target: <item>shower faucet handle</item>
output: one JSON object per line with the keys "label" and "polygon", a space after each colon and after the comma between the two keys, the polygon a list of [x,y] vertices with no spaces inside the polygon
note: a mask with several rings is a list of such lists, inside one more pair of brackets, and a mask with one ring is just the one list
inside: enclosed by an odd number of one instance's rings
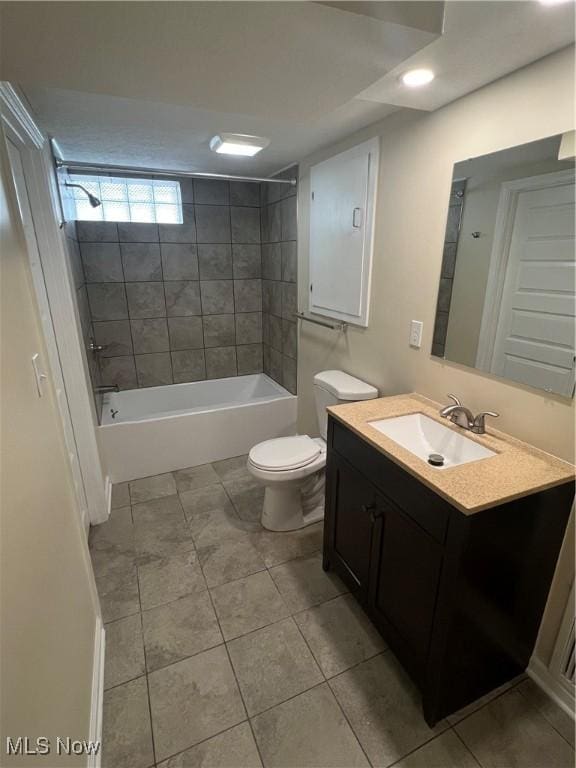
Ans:
{"label": "shower faucet handle", "polygon": [[106,350],[107,345],[100,345],[96,344],[94,340],[90,340],[89,344],[88,345],[88,350],[92,352],[97,353],[102,352],[105,348]]}

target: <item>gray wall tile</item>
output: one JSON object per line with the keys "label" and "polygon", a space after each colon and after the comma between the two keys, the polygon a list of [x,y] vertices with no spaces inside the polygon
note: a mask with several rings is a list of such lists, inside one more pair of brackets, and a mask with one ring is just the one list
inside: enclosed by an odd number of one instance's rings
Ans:
{"label": "gray wall tile", "polygon": [[282,384],[287,390],[293,394],[296,394],[297,384],[297,365],[296,360],[283,355],[282,360]]}
{"label": "gray wall tile", "polygon": [[125,287],[123,283],[95,283],[87,286],[89,303],[92,319],[94,321],[124,319],[128,317],[128,309],[127,305]]}
{"label": "gray wall tile", "polygon": [[234,280],[234,296],[236,312],[257,312],[262,311],[262,283],[258,278],[253,280]]}
{"label": "gray wall tile", "polygon": [[262,344],[250,344],[237,347],[237,363],[238,375],[254,374],[262,372],[263,368]]}
{"label": "gray wall tile", "polygon": [[181,280],[199,280],[199,274],[197,248],[195,245],[189,243],[185,244],[177,243],[162,243],[161,248],[161,255],[163,276],[164,281]]}
{"label": "gray wall tile", "polygon": [[224,180],[194,179],[194,187],[195,203],[200,204],[209,204],[228,205],[230,201],[229,181]]}
{"label": "gray wall tile", "polygon": [[174,317],[168,318],[168,323],[170,343],[170,349],[177,350],[203,348],[204,344],[202,318],[199,316],[191,316],[189,317]]}
{"label": "gray wall tile", "polygon": [[274,315],[269,315],[269,343],[271,347],[281,352],[282,350],[282,322],[281,318]]}
{"label": "gray wall tile", "polygon": [[238,345],[262,343],[262,314],[258,312],[253,313],[239,313],[235,315],[236,333],[236,344]]}
{"label": "gray wall tile", "polygon": [[196,211],[197,239],[198,243],[231,243],[230,218],[230,210],[228,206],[214,205],[197,205]]}
{"label": "gray wall tile", "polygon": [[131,327],[134,350],[135,354],[143,353],[162,352],[169,350],[169,343],[167,321],[163,318],[157,318],[153,319],[140,319],[131,321]]}
{"label": "gray wall tile", "polygon": [[236,340],[234,314],[224,314],[222,315],[211,315],[203,317],[204,337],[204,345],[206,348],[217,347],[227,347],[235,344]]}
{"label": "gray wall tile", "polygon": [[124,280],[122,269],[122,265],[120,255],[120,249],[117,243],[82,243],[80,247],[84,271],[86,282],[91,283],[120,282]]}
{"label": "gray wall tile", "polygon": [[281,279],[285,282],[297,282],[297,244],[294,240],[289,242],[282,242],[281,247],[282,272]]}
{"label": "gray wall tile", "polygon": [[168,316],[180,316],[201,315],[200,291],[199,282],[195,281],[174,281],[164,283],[166,299],[166,312]]}
{"label": "gray wall tile", "polygon": [[228,314],[234,312],[234,303],[233,280],[218,280],[216,281],[201,281],[202,312],[204,315],[217,314]]}
{"label": "gray wall tile", "polygon": [[88,242],[119,242],[117,222],[101,222],[79,221],[76,223],[78,240]]}
{"label": "gray wall tile", "polygon": [[121,248],[122,262],[124,273],[124,278],[126,282],[139,281],[155,281],[162,280],[162,270],[160,256],[160,246],[155,243],[122,243]]}
{"label": "gray wall tile", "polygon": [[182,204],[192,204],[195,202],[194,195],[194,180],[191,178],[179,177],[178,180],[180,184],[181,198]]}
{"label": "gray wall tile", "polygon": [[282,200],[280,204],[281,210],[281,240],[284,241],[297,239],[297,198],[294,196]]}
{"label": "gray wall tile", "polygon": [[228,347],[205,349],[207,378],[211,379],[228,377],[237,375],[236,347],[230,346]]}
{"label": "gray wall tile", "polygon": [[232,252],[231,244],[203,244],[198,246],[199,268],[200,276],[200,280],[232,279],[233,275]]}
{"label": "gray wall tile", "polygon": [[139,283],[126,283],[126,291],[128,303],[129,314],[131,318],[147,318],[162,317],[166,315],[166,308],[164,294],[164,284],[161,282],[141,282]]}
{"label": "gray wall tile", "polygon": [[159,229],[157,224],[132,223],[120,222],[118,225],[119,242],[159,242]]}
{"label": "gray wall tile", "polygon": [[[79,243],[74,239],[66,237],[66,240],[68,260],[72,276],[74,288],[78,289],[86,282]],[[75,222],[69,222],[73,224]]]}
{"label": "gray wall tile", "polygon": [[297,323],[282,319],[282,351],[284,355],[296,359],[297,357]]}
{"label": "gray wall tile", "polygon": [[260,185],[252,182],[244,182],[232,181],[230,184],[230,204],[234,206],[249,206],[260,207]]}
{"label": "gray wall tile", "polygon": [[205,354],[204,349],[192,349],[194,350],[176,351],[171,352],[174,379],[174,383],[179,383],[196,381],[205,379],[206,375]]}
{"label": "gray wall tile", "polygon": [[167,385],[173,383],[171,360],[170,353],[166,352],[164,353],[144,354],[135,356],[135,362],[139,387],[149,387]]}
{"label": "gray wall tile", "polygon": [[260,211],[258,208],[246,207],[230,207],[232,242],[248,244],[253,243],[259,243],[261,239],[260,230]]}
{"label": "gray wall tile", "polygon": [[95,322],[93,325],[94,329],[94,339],[97,344],[104,346],[104,348],[100,353],[100,357],[113,357],[133,354],[132,338],[131,334],[130,325],[128,320]]}
{"label": "gray wall tile", "polygon": [[269,375],[277,382],[282,384],[282,354],[278,351],[269,346]]}
{"label": "gray wall tile", "polygon": [[162,243],[196,243],[196,226],[195,221],[189,221],[182,224],[159,224],[159,238]]}
{"label": "gray wall tile", "polygon": [[120,357],[114,357],[104,358],[100,360],[101,380],[103,385],[118,385],[119,389],[123,390],[132,389],[137,386],[135,363],[133,356]]}
{"label": "gray wall tile", "polygon": [[261,246],[258,244],[233,244],[232,248],[233,256],[233,274],[234,278],[239,279],[260,278],[262,271],[262,261]]}
{"label": "gray wall tile", "polygon": [[264,280],[282,280],[281,243],[269,244],[271,243],[262,245],[262,268]]}
{"label": "gray wall tile", "polygon": [[297,286],[293,283],[282,283],[282,317],[290,320],[294,320],[295,313],[297,312]]}

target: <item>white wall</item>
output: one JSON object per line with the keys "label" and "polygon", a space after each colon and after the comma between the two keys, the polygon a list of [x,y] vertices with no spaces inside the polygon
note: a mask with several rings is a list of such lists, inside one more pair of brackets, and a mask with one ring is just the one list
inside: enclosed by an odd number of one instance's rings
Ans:
{"label": "white wall", "polygon": [[[567,460],[574,461],[574,402],[434,358],[430,354],[452,169],[455,162],[574,129],[574,48],[570,48],[543,59],[433,113],[401,112],[300,163],[299,212],[299,308],[304,310],[307,293],[309,167],[313,164],[374,135],[381,136],[380,176],[377,208],[370,327],[366,329],[350,328],[345,336],[304,322],[300,325],[298,387],[300,432],[318,434],[312,388],[313,374],[325,368],[341,368],[377,386],[383,395],[415,391],[444,403],[447,391],[456,393],[474,411],[490,408],[501,413],[497,427]],[[548,659],[568,586],[574,572],[572,546],[566,546],[560,561],[540,639],[541,658]],[[424,321],[423,347],[418,351],[408,346],[409,325],[412,318]]]}
{"label": "white wall", "polygon": [[[1,714],[0,759],[1,766],[50,764],[40,757],[5,757],[6,737],[69,736],[75,739],[89,738],[95,633],[99,607],[88,551],[78,511],[51,377],[45,383],[45,396],[38,398],[31,363],[32,354],[39,352],[45,371],[48,361],[29,270],[25,243],[9,167],[4,136],[0,131],[1,181],[0,185],[1,349],[1,421],[0,462],[2,479],[0,490],[0,637]],[[51,766],[85,765],[86,757],[66,758],[52,759]]]}

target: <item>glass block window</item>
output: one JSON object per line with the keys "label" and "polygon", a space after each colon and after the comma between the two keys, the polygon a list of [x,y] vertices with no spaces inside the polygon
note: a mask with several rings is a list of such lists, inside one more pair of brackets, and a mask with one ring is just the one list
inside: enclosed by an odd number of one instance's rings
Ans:
{"label": "glass block window", "polygon": [[178,181],[140,178],[130,178],[75,174],[70,177],[70,182],[80,184],[101,201],[102,205],[95,208],[91,206],[86,194],[79,188],[70,188],[75,204],[77,220],[183,224],[180,185]]}

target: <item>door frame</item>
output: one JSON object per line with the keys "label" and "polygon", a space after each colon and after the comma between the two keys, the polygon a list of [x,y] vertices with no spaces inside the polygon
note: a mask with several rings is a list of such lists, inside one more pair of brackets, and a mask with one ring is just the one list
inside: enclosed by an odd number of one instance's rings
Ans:
{"label": "door frame", "polygon": [[70,278],[59,195],[48,136],[40,129],[22,98],[10,83],[0,81],[0,102],[2,121],[6,134],[16,146],[20,153],[38,249],[36,254],[27,249],[35,294],[39,307],[43,334],[46,342],[51,370],[57,394],[57,401],[76,491],[77,502],[84,529],[109,519],[111,484],[103,469],[96,434],[97,419],[92,392],[87,383],[90,379],[81,346],[79,324]]}
{"label": "door frame", "polygon": [[574,172],[570,169],[503,182],[501,188],[497,209],[492,249],[490,257],[489,272],[483,309],[475,367],[488,373],[492,372],[495,343],[499,326],[504,285],[508,267],[511,243],[519,195],[524,192],[553,188],[574,181]]}

